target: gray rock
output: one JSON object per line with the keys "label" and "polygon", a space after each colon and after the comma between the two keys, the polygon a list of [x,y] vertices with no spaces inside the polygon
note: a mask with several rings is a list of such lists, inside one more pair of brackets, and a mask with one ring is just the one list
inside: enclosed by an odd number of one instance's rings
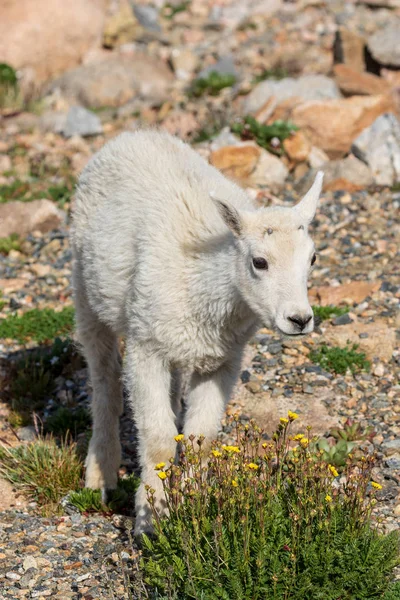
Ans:
{"label": "gray rock", "polygon": [[34,426],[25,426],[17,429],[17,434],[20,440],[29,442],[35,440],[37,436],[36,430],[35,430]]}
{"label": "gray rock", "polygon": [[156,60],[142,53],[138,53],[131,57],[113,56],[104,60],[83,65],[64,74],[50,85],[47,91],[51,93],[60,93],[70,102],[92,108],[121,106],[138,96],[153,103],[161,102],[167,98],[174,77],[167,65],[160,60]]}
{"label": "gray rock", "polygon": [[393,440],[386,441],[381,444],[381,447],[383,451],[389,455],[393,455],[398,453],[400,450],[400,437]]}
{"label": "gray rock", "polygon": [[391,22],[382,29],[379,30],[368,39],[367,45],[370,52],[374,59],[382,65],[389,66],[400,67],[400,20],[396,20]]}
{"label": "gray rock", "polygon": [[67,113],[60,111],[55,111],[51,110],[43,113],[39,118],[38,125],[41,131],[46,132],[53,132],[59,134],[61,134],[65,126],[67,117]]}
{"label": "gray rock", "polygon": [[216,137],[212,141],[210,145],[210,150],[215,151],[226,146],[232,146],[240,144],[241,140],[232,133],[229,127],[224,127]]}
{"label": "gray rock", "polygon": [[372,185],[374,181],[371,171],[367,165],[353,155],[350,155],[344,159],[329,161],[328,163],[321,165],[319,169],[312,169],[296,184],[296,188],[299,193],[303,194],[307,192],[315,178],[317,171],[321,169],[324,173],[324,186],[326,187],[335,182],[339,183],[346,181],[357,186],[366,188]]}
{"label": "gray rock", "polygon": [[200,72],[198,76],[199,78],[206,77],[212,72],[216,72],[221,75],[232,75],[238,78],[238,72],[235,66],[234,61],[232,55],[227,55],[221,57],[215,64],[207,67]]}
{"label": "gray rock", "polygon": [[386,185],[390,186],[400,180],[400,122],[392,113],[387,113],[378,117],[371,126],[365,129],[361,133],[352,144],[352,152],[361,160],[370,167],[375,183],[379,185]]}
{"label": "gray rock", "polygon": [[353,322],[353,320],[347,313],[337,317],[332,320],[332,324],[336,326],[344,325],[349,324]]}
{"label": "gray rock", "polygon": [[273,95],[278,104],[287,99],[293,97],[298,97],[305,101],[331,99],[336,99],[341,97],[339,89],[334,81],[330,78],[324,75],[305,75],[297,79],[291,78],[285,78],[279,81],[267,80],[259,83],[246,98],[244,104],[245,113],[253,113],[260,109]]}
{"label": "gray rock", "polygon": [[400,471],[400,454],[398,453],[397,453],[385,460],[385,465],[389,468],[398,471]]}
{"label": "gray rock", "polygon": [[156,7],[149,5],[141,5],[133,4],[132,8],[135,15],[140,24],[148,31],[157,32],[161,32],[161,27],[158,21],[159,13]]}
{"label": "gray rock", "polygon": [[68,112],[66,122],[62,132],[65,137],[71,137],[75,135],[86,137],[100,134],[104,131],[99,117],[94,113],[80,106],[72,106]]}

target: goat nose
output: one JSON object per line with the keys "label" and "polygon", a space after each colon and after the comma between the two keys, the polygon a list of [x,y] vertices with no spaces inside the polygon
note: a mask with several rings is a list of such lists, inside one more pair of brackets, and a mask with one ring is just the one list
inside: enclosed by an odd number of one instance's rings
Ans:
{"label": "goat nose", "polygon": [[311,320],[312,319],[312,315],[304,316],[298,315],[295,315],[288,317],[289,322],[290,321],[300,329],[300,331],[303,331],[304,329]]}

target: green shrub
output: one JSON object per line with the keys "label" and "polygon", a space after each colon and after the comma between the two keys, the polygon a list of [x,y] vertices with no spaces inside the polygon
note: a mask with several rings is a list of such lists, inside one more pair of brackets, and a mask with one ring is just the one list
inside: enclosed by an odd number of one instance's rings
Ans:
{"label": "green shrub", "polygon": [[9,236],[4,238],[0,238],[0,254],[3,254],[8,255],[11,250],[20,250],[20,242],[18,234],[12,234]]}
{"label": "green shrub", "polygon": [[263,81],[272,79],[273,80],[280,80],[284,78],[288,77],[289,73],[288,73],[287,69],[281,67],[277,67],[273,69],[265,69],[259,74],[254,77],[252,83],[257,84]]}
{"label": "green shrub", "polygon": [[17,84],[17,78],[16,71],[9,65],[5,63],[0,63],[0,86],[9,85],[15,87]]}
{"label": "green shrub", "polygon": [[136,475],[132,474],[122,479],[118,479],[117,489],[109,492],[109,497],[106,504],[102,502],[100,490],[93,490],[86,488],[71,493],[68,499],[70,504],[76,507],[81,512],[107,512],[132,511],[134,508],[134,497],[139,484],[139,479]]}
{"label": "green shrub", "polygon": [[[299,128],[295,125],[287,121],[278,120],[269,125],[262,124],[250,115],[241,120],[231,125],[232,132],[240,135],[242,139],[249,140],[253,140],[260,146],[275,154],[281,155],[283,152],[281,143]],[[274,141],[277,143],[272,143]]]}
{"label": "green shrub", "polygon": [[58,444],[53,437],[40,439],[27,445],[21,445],[15,448],[0,447],[0,475],[12,483],[16,488],[21,490],[29,499],[37,501],[42,508],[44,513],[48,514],[58,510],[58,505],[62,497],[71,490],[79,487],[83,471],[83,466],[76,453],[74,444],[69,444],[65,441]]}
{"label": "green shrub", "polygon": [[20,316],[14,314],[0,320],[0,337],[7,338],[12,338],[22,343],[31,339],[40,343],[48,341],[60,335],[66,335],[72,332],[74,321],[74,309],[71,305],[57,312],[53,309],[48,308],[40,309],[33,309],[24,313]]}
{"label": "green shrub", "polygon": [[214,96],[218,95],[222,89],[233,86],[236,82],[236,77],[231,74],[221,74],[215,71],[212,71],[205,77],[198,78],[193,81],[188,93],[190,97],[199,97],[206,94]]}
{"label": "green shrub", "polygon": [[[271,442],[262,443],[262,432],[252,423],[246,426],[236,425],[236,446],[226,446],[216,443],[210,453],[208,466],[204,463],[203,437],[195,441],[193,436],[183,442],[179,464],[166,467],[158,464],[170,516],[160,518],[154,506],[154,490],[148,488],[148,498],[153,511],[155,532],[152,538],[143,535],[143,558],[141,564],[147,584],[154,593],[169,599],[236,600],[339,600],[370,600],[381,597],[389,587],[394,568],[399,562],[399,540],[397,532],[384,536],[372,527],[370,519],[376,485],[370,486],[373,459],[368,457],[354,463],[348,460],[344,473],[346,483],[334,482],[338,474],[335,468],[321,460],[319,452],[313,453],[308,436],[289,436],[290,422],[298,416],[291,412],[281,422]],[[289,445],[289,439],[299,442],[294,448]]]}
{"label": "green shrub", "polygon": [[79,407],[75,410],[61,406],[46,420],[45,427],[46,431],[55,435],[56,436],[64,436],[68,433],[75,437],[90,427],[91,419],[89,412],[84,407]]}
{"label": "green shrub", "polygon": [[358,347],[357,343],[352,345],[348,344],[345,348],[335,347],[329,347],[324,344],[318,349],[312,351],[309,356],[311,361],[318,364],[325,369],[340,374],[345,374],[348,368],[354,375],[354,373],[363,369],[368,371],[370,367],[370,363],[366,358],[365,353],[357,352]]}
{"label": "green shrub", "polygon": [[319,318],[321,321],[329,319],[334,316],[340,316],[349,312],[349,308],[347,307],[325,306],[316,305],[312,307],[313,311],[315,317]]}

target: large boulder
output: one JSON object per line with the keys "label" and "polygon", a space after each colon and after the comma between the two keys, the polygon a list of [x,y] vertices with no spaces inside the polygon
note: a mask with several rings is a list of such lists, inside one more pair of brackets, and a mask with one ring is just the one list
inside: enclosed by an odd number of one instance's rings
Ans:
{"label": "large boulder", "polygon": [[121,106],[137,96],[155,103],[161,102],[167,98],[170,86],[173,80],[173,74],[164,62],[158,61],[143,54],[139,53],[131,57],[117,56],[82,66],[68,72],[52,83],[49,89],[51,92],[59,89],[64,96],[73,102],[87,107],[96,108],[107,106]]}
{"label": "large boulder", "polygon": [[301,101],[306,101],[330,99],[340,98],[341,94],[335,82],[330,78],[324,75],[305,75],[297,79],[291,78],[285,78],[281,80],[267,80],[259,83],[245,99],[244,107],[245,113],[255,113],[273,97],[278,104],[290,98],[297,98]]}
{"label": "large boulder", "polygon": [[334,100],[305,102],[295,107],[291,114],[292,121],[304,131],[313,144],[321,148],[332,158],[340,158],[350,151],[352,143],[362,130],[371,125],[378,116],[387,112],[396,111],[395,101],[390,94],[373,96],[354,96],[350,98]]}
{"label": "large boulder", "polygon": [[354,141],[352,145],[352,152],[371,169],[375,184],[391,186],[400,180],[400,121],[391,113],[382,115],[376,119],[372,125],[364,130]]}
{"label": "large boulder", "polygon": [[56,207],[54,203],[45,199],[27,202],[16,201],[0,204],[0,238],[7,237],[12,234],[17,234],[22,237],[34,231],[47,232],[60,227],[65,219],[65,214]]}
{"label": "large boulder", "polygon": [[1,0],[0,35],[0,62],[5,62],[17,69],[33,70],[35,82],[40,83],[80,64],[85,54],[100,42],[105,13],[105,0],[75,0],[69,3],[62,0]]}

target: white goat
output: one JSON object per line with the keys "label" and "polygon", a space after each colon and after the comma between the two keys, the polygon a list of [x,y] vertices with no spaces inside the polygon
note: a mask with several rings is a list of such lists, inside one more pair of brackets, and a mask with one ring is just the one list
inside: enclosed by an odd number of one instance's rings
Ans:
{"label": "white goat", "polygon": [[302,335],[313,330],[313,314],[307,298],[307,281],[310,265],[315,261],[314,246],[306,230],[315,213],[322,184],[322,174],[318,174],[313,186],[301,202],[294,207],[255,208],[245,192],[210,165],[186,144],[167,134],[155,131],[141,131],[133,134],[125,133],[108,143],[93,157],[81,175],[77,191],[72,239],[74,256],[73,283],[75,292],[77,335],[88,363],[93,391],[93,433],[86,462],[86,486],[107,491],[116,487],[121,455],[119,436],[119,417],[122,411],[121,364],[118,348],[118,336],[125,336],[124,379],[129,395],[137,428],[142,481],[136,497],[136,534],[150,527],[149,507],[146,500],[145,483],[155,488],[158,505],[162,511],[161,485],[154,468],[156,463],[165,462],[176,453],[177,420],[180,410],[179,373],[188,369],[191,374],[183,430],[184,434],[205,435],[210,442],[217,434],[221,417],[239,371],[243,347],[261,324],[289,335]]}

